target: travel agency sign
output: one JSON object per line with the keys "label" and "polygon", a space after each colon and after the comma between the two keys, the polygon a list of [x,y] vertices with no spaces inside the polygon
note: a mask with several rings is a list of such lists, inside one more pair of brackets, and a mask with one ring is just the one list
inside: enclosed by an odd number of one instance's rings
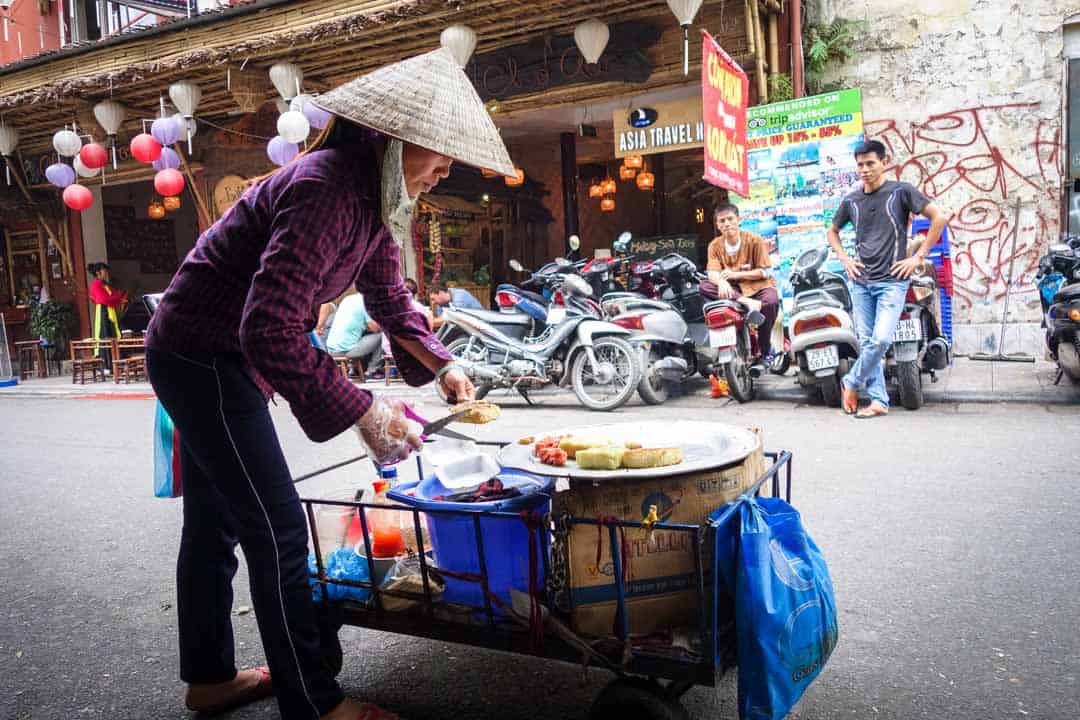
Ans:
{"label": "travel agency sign", "polygon": [[647,155],[703,147],[705,134],[702,118],[702,105],[700,95],[682,100],[656,103],[629,110],[616,110],[613,114],[615,157],[622,158],[631,155]]}

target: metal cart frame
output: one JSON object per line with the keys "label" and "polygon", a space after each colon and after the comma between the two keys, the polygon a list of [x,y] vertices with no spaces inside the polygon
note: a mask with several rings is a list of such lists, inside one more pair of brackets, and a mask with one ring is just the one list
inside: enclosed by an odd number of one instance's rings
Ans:
{"label": "metal cart frame", "polygon": [[[677,699],[695,685],[715,687],[720,677],[735,664],[734,612],[716,564],[705,569],[704,543],[712,541],[716,527],[734,511],[734,506],[713,524],[654,523],[651,528],[640,521],[616,521],[594,518],[454,510],[433,510],[301,497],[309,522],[321,595],[322,621],[335,635],[342,624],[383,631],[603,667],[618,676],[593,707],[593,717],[608,717],[596,710],[608,693],[607,713],[612,713],[621,698],[639,710],[657,697],[670,707],[648,716],[669,717],[674,708],[684,713]],[[700,654],[685,653],[682,658],[632,646],[628,621],[620,529],[670,530],[694,536],[694,583],[697,599]],[[422,594],[378,588],[376,582],[332,579],[326,575],[318,534],[315,508],[320,505],[356,507],[359,514],[370,579],[376,577],[366,510],[387,508],[412,515],[422,582]],[[616,594],[616,639],[596,642],[576,636],[562,620],[549,580],[552,576],[551,537],[576,525],[608,527]],[[542,649],[537,642],[536,629],[489,591],[481,518],[494,518],[526,524],[537,536],[547,586],[542,590],[548,614],[544,623]],[[433,568],[427,557],[421,515],[441,515],[471,518],[480,568],[479,575],[464,575]],[[438,617],[436,611],[441,603],[432,597],[432,574],[479,583],[484,591],[484,606],[472,613],[482,621],[464,622]],[[770,465],[740,497],[757,496],[767,484],[772,496],[791,500],[792,456],[788,451],[765,452]],[[326,586],[333,583],[370,590],[368,602],[330,601]],[[420,611],[393,612],[383,609],[383,596],[404,598],[420,603]],[[367,458],[362,456],[295,478],[295,483]],[[341,650],[339,644],[329,650],[333,667],[340,671]],[[422,457],[416,456],[418,477],[424,478]],[[509,443],[480,441],[480,445],[502,447]],[[644,676],[647,681],[628,676]]]}

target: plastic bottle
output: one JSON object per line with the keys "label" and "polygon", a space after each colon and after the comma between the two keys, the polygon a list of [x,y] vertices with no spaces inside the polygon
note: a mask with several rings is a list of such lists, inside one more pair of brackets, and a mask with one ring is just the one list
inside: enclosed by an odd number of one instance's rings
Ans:
{"label": "plastic bottle", "polygon": [[[404,553],[406,549],[400,526],[402,512],[388,509],[368,509],[366,513],[370,534],[372,554],[374,558],[390,558]],[[383,477],[373,483],[374,498],[372,502],[379,505],[389,505],[394,504],[385,496],[390,486],[387,478]]]}

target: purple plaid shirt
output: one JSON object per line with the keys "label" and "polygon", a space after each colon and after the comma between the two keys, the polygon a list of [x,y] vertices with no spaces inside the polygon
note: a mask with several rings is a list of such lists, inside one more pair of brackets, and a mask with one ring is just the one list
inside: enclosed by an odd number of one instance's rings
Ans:
{"label": "purple plaid shirt", "polygon": [[[381,219],[378,165],[371,136],[348,140],[339,147],[319,150],[299,159],[244,193],[234,206],[201,236],[172,280],[152,318],[146,337],[147,347],[203,358],[221,353],[243,353],[249,374],[267,396],[278,391],[289,403],[305,433],[314,441],[326,441],[353,425],[371,404],[371,395],[342,376],[330,355],[313,347],[306,334],[316,326],[318,305],[337,298],[352,284],[364,295],[368,313],[390,337],[419,341],[439,358],[451,359],[443,346],[431,335],[424,317],[415,311],[401,277],[399,250]],[[409,385],[420,385],[433,379],[430,372],[392,340],[398,368]]]}

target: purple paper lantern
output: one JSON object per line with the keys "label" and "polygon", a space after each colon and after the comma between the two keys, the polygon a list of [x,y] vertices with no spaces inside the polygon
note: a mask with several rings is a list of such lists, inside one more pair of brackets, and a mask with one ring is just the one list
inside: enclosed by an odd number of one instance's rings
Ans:
{"label": "purple paper lantern", "polygon": [[309,101],[303,105],[302,111],[312,128],[324,129],[332,117],[331,113],[317,106],[312,102]]}
{"label": "purple paper lantern", "polygon": [[180,140],[181,129],[173,117],[163,117],[154,120],[151,126],[151,135],[163,146],[168,146],[173,144]]}
{"label": "purple paper lantern", "polygon": [[58,162],[47,167],[46,172],[46,177],[50,183],[59,188],[66,188],[74,182],[76,178],[75,170],[67,164]]}
{"label": "purple paper lantern", "polygon": [[288,142],[280,136],[276,136],[269,141],[267,149],[267,153],[270,160],[277,165],[281,166],[285,165],[294,159],[299,152],[299,148],[297,144]]}
{"label": "purple paper lantern", "polygon": [[175,169],[179,168],[181,163],[179,155],[175,151],[168,147],[163,147],[160,157],[152,163],[153,168],[157,171],[165,169]]}

